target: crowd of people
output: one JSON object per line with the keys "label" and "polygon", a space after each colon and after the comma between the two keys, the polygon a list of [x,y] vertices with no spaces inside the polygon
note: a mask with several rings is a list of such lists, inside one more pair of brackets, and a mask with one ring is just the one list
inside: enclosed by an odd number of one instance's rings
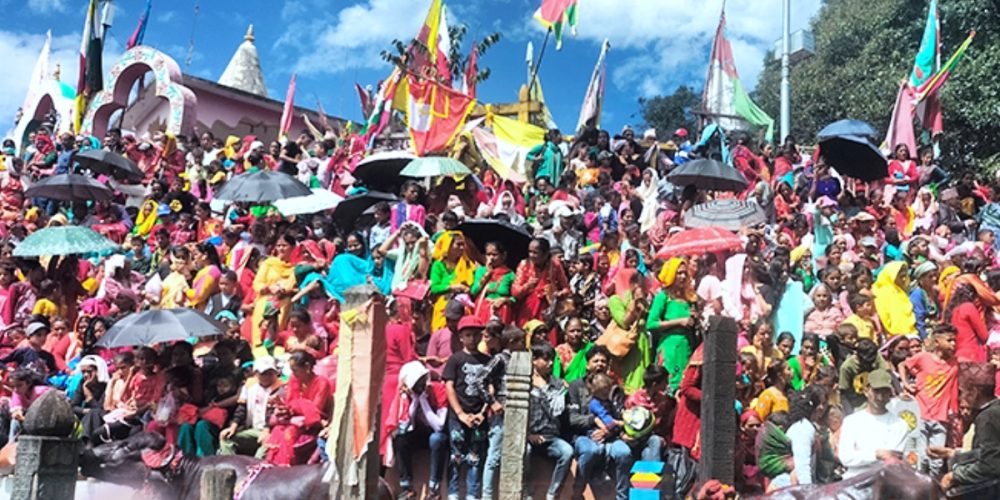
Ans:
{"label": "crowd of people", "polygon": [[[839,175],[823,158],[788,139],[782,145],[757,144],[748,136],[709,129],[699,141],[680,128],[665,142],[649,129],[639,140],[629,127],[617,134],[589,129],[568,143],[557,129],[527,155],[527,184],[504,179],[477,160],[462,137],[452,155],[467,162],[476,176],[399,182],[398,201],[382,202],[349,226],[328,212],[285,218],[272,206],[211,203],[214,192],[235,174],[273,169],[347,197],[370,190],[351,173],[365,151],[355,136],[315,133],[267,145],[253,137],[130,135],[112,129],[103,140],[37,130],[23,152],[5,142],[0,180],[0,320],[6,393],[1,441],[16,441],[28,405],[49,390],[64,391],[79,418],[78,436],[95,445],[154,430],[190,457],[245,453],[279,466],[322,461],[335,388],[337,342],[345,290],[366,283],[378,289],[389,311],[379,442],[384,465],[396,469],[402,498],[416,498],[413,457],[429,455],[428,498],[493,498],[497,493],[506,391],[504,376],[512,352],[528,351],[533,359],[526,452],[555,462],[545,498],[556,498],[566,485],[579,498],[586,488],[628,499],[630,467],[637,459],[690,465],[701,458],[702,350],[713,316],[731,317],[738,324],[736,492],[763,492],[786,486],[836,482],[890,463],[905,463],[947,487],[979,485],[1000,475],[1000,434],[988,415],[996,413],[994,366],[1000,364],[1000,274],[995,268],[1000,227],[1000,184],[940,167],[932,148],[895,147],[885,180],[865,184]],[[696,255],[669,255],[659,251],[671,236],[685,231],[682,217],[696,204],[727,197],[748,201],[765,214],[767,222],[740,230],[741,248]],[[98,147],[129,157],[146,175],[137,185],[99,176],[116,191],[111,202],[24,199],[25,188],[51,175],[82,171],[73,155]],[[147,308],[197,308],[226,326],[223,336],[108,350],[97,343],[119,319]],[[118,251],[29,259],[12,257],[12,251],[32,231],[59,225],[85,225],[121,245]],[[699,157],[726,161],[749,181],[741,193],[710,192],[667,182],[669,171]],[[532,235],[525,251],[499,241],[474,241],[455,228],[477,216],[509,223]]]}

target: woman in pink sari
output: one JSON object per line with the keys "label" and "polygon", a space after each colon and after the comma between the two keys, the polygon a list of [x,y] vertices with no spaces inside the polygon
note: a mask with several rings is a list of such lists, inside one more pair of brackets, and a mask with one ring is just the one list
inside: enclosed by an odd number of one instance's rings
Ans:
{"label": "woman in pink sari", "polygon": [[[528,246],[528,258],[518,265],[511,291],[518,305],[515,320],[515,325],[523,325],[533,319],[542,319],[545,312],[556,300],[571,293],[565,273],[560,262],[551,258],[549,241],[544,238],[534,238]],[[552,345],[558,345],[554,330],[549,334],[549,340]]]}
{"label": "woman in pink sari", "polygon": [[316,361],[314,357],[305,351],[297,351],[291,354],[289,361],[292,374],[286,386],[286,391],[283,398],[272,397],[276,409],[271,419],[271,430],[266,443],[267,448],[266,461],[272,464],[282,466],[297,465],[307,463],[315,450],[317,436],[322,428],[324,420],[330,417],[332,402],[332,389],[330,383],[326,378],[319,376],[313,371]]}

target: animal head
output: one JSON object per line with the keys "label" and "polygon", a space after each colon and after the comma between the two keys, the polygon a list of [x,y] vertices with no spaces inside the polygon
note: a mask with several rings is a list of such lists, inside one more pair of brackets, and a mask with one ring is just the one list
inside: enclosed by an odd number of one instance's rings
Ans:
{"label": "animal head", "polygon": [[166,443],[164,437],[157,433],[141,432],[121,441],[115,441],[90,448],[84,450],[81,457],[81,473],[85,476],[119,484],[141,486],[148,476],[149,471],[142,458],[143,451],[152,450],[162,450]]}

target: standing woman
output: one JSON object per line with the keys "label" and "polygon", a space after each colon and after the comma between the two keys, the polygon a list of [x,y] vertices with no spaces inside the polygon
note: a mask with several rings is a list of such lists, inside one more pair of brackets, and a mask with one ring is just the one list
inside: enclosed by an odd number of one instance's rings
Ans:
{"label": "standing woman", "polygon": [[436,242],[432,256],[433,260],[430,270],[430,291],[434,305],[431,322],[431,331],[437,331],[444,327],[446,319],[444,315],[445,306],[450,298],[457,294],[468,293],[473,284],[475,265],[466,252],[466,245],[464,237],[460,231],[444,231]]}
{"label": "standing woman", "polygon": [[670,374],[670,389],[673,393],[678,388],[692,352],[694,339],[693,330],[696,322],[693,316],[691,305],[698,299],[690,286],[688,271],[683,259],[675,257],[664,263],[658,277],[663,286],[654,299],[647,317],[647,329],[653,337],[653,343],[656,347],[658,359]]}
{"label": "standing woman", "polygon": [[[518,310],[516,316],[515,325],[522,325],[533,319],[542,319],[545,312],[555,303],[557,298],[565,296],[571,293],[565,273],[560,262],[552,258],[550,251],[550,242],[545,238],[534,238],[530,243],[528,249],[528,259],[519,263],[512,288],[512,295],[518,303]],[[549,335],[550,344],[557,345],[554,332]]]}
{"label": "standing woman", "polygon": [[499,242],[490,242],[485,245],[486,266],[477,267],[470,292],[475,301],[475,315],[485,323],[494,318],[499,319],[502,323],[509,324],[513,318],[512,309],[515,301],[511,295],[511,290],[514,280],[514,273],[508,266],[506,262],[507,255],[505,247]]}
{"label": "standing woman", "polygon": [[199,269],[193,280],[192,287],[185,291],[188,307],[203,311],[209,298],[218,291],[218,282],[221,276],[220,259],[215,246],[205,240],[196,245],[193,257],[194,265]]}
{"label": "standing woman", "polygon": [[619,358],[613,346],[609,346],[616,358],[613,363],[613,371],[621,378],[625,392],[631,394],[643,388],[644,384],[643,377],[651,359],[651,344],[646,329],[649,307],[649,301],[645,278],[634,269],[624,269],[619,273],[627,273],[628,288],[619,290],[608,301],[613,323],[620,329],[630,334],[631,345],[627,353]]}
{"label": "standing woman", "polygon": [[290,307],[290,297],[295,294],[296,282],[294,272],[294,266],[291,260],[292,251],[296,243],[294,237],[286,233],[279,236],[274,248],[274,255],[261,262],[253,281],[253,290],[257,293],[251,318],[251,324],[252,334],[250,340],[252,346],[259,346],[263,340],[260,327],[268,303],[278,310],[278,324],[279,332],[282,328]]}

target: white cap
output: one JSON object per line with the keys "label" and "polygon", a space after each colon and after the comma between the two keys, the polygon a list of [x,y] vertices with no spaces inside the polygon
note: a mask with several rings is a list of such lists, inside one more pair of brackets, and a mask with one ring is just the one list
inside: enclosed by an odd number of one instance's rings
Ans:
{"label": "white cap", "polygon": [[263,373],[270,370],[277,370],[276,362],[273,357],[268,356],[266,357],[262,357],[255,360],[253,366],[254,371],[258,373]]}

